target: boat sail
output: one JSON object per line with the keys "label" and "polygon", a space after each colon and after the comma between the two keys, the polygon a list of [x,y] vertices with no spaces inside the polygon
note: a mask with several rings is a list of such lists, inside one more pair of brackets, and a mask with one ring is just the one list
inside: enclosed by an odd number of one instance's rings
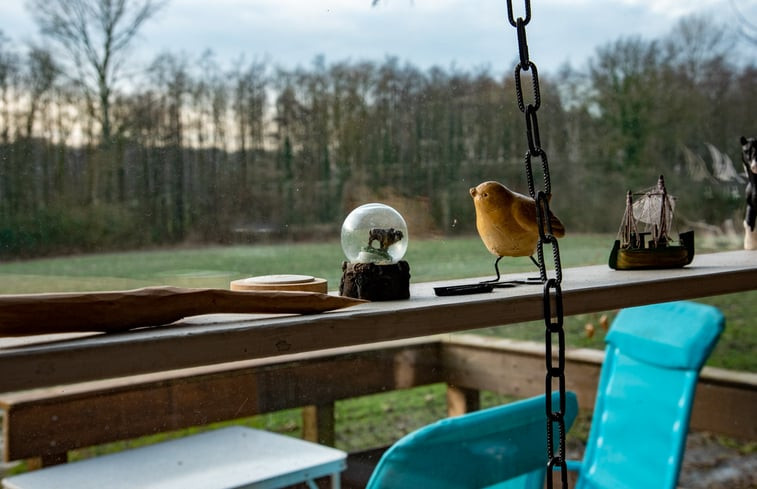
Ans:
{"label": "boat sail", "polygon": [[[675,207],[675,198],[667,193],[663,175],[660,175],[656,187],[640,193],[627,192],[625,209],[617,239],[610,254],[609,265],[612,269],[622,270],[680,268],[692,262],[694,255],[694,231],[681,232],[678,243],[670,237]],[[643,224],[644,231],[638,231]]]}

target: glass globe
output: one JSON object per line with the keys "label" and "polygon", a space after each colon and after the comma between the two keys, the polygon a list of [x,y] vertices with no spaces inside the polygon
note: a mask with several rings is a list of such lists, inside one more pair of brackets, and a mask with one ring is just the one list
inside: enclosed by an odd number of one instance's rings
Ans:
{"label": "glass globe", "polygon": [[403,217],[392,207],[379,203],[369,203],[355,209],[346,217],[341,230],[341,240],[342,248],[348,260],[353,263],[394,264],[404,257],[408,244],[407,226]]}

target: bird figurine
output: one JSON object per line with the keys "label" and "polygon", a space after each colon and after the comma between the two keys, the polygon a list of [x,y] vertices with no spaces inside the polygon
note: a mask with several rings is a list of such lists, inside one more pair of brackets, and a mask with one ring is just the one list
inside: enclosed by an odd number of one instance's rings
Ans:
{"label": "bird figurine", "polygon": [[[538,266],[533,256],[539,239],[539,232],[537,222],[537,211],[534,199],[512,191],[500,183],[488,180],[469,190],[475,205],[477,230],[486,248],[497,257],[495,264],[496,278],[490,282],[498,282],[500,278],[498,263],[503,256],[519,257],[527,256]],[[549,218],[553,237],[560,238],[565,235],[565,228],[559,219],[550,212]]]}

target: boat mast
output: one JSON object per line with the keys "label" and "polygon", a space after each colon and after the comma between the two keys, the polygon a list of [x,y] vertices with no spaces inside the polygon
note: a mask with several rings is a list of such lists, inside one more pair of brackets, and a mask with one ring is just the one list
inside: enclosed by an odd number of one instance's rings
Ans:
{"label": "boat mast", "polygon": [[628,189],[625,210],[621,226],[621,234],[623,246],[630,246],[634,247],[639,246],[636,241],[639,239],[633,214],[633,201],[632,192]]}
{"label": "boat mast", "polygon": [[668,238],[667,219],[668,198],[663,175],[660,175],[658,181],[658,191],[661,195],[660,216],[659,222],[657,226],[655,226],[655,233],[654,240],[658,247],[667,245]]}

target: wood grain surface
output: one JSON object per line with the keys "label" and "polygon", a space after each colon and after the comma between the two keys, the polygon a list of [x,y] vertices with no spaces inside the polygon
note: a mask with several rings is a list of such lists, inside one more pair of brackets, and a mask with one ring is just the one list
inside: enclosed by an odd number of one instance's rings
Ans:
{"label": "wood grain surface", "polygon": [[134,290],[108,292],[7,295],[0,296],[0,336],[18,336],[74,332],[111,332],[167,324],[186,317],[216,313],[279,313],[312,314],[359,304],[365,301],[320,293],[297,291],[231,291],[220,289],[193,289],[169,287],[148,287]]}

